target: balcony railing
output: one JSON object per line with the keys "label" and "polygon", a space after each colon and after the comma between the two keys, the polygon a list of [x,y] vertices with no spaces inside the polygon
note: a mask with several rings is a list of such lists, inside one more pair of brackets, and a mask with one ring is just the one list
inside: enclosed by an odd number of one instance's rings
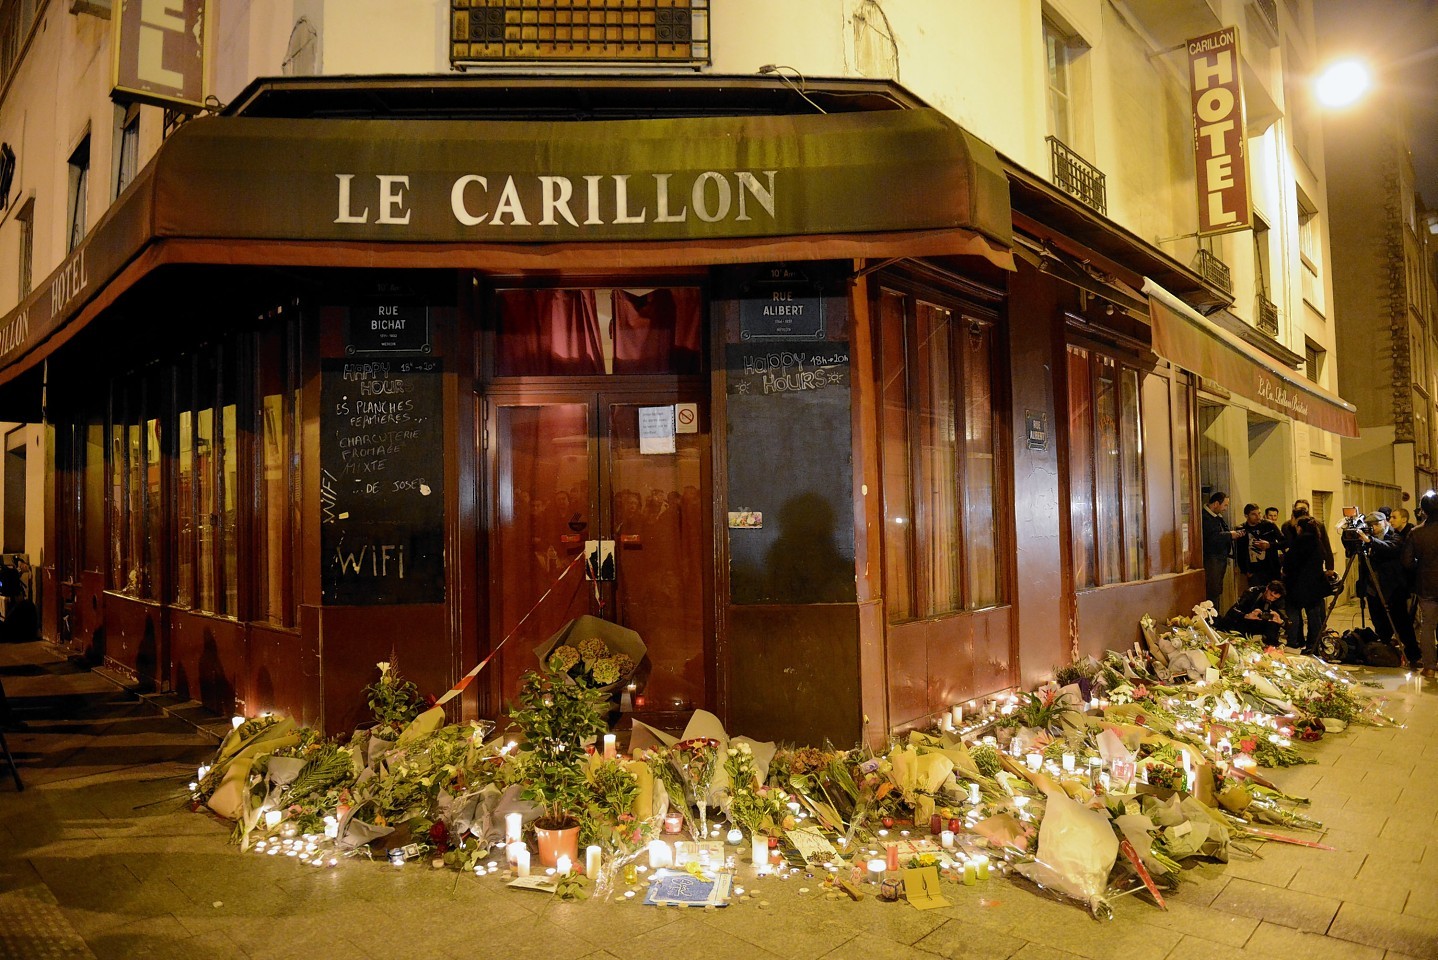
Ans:
{"label": "balcony railing", "polygon": [[1255,315],[1257,328],[1277,340],[1279,334],[1278,307],[1263,295],[1259,294],[1256,299]]}
{"label": "balcony railing", "polygon": [[1106,179],[1104,174],[1073,151],[1055,136],[1046,137],[1051,149],[1052,178],[1055,185],[1076,198],[1102,215],[1106,215]]}
{"label": "balcony railing", "polygon": [[1232,285],[1231,274],[1229,266],[1210,251],[1206,249],[1198,249],[1198,267],[1200,275],[1206,280],[1227,293],[1232,295]]}

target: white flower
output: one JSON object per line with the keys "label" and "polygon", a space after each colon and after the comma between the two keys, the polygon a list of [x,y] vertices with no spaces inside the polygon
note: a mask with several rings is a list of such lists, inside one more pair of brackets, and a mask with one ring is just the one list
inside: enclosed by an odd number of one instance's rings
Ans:
{"label": "white flower", "polygon": [[378,662],[377,666],[382,676],[387,675],[391,666],[390,662]]}

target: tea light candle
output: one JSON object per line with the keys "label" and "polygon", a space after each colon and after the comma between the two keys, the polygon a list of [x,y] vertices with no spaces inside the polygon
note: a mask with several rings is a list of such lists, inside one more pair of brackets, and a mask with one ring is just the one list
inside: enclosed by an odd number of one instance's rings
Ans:
{"label": "tea light candle", "polygon": [[516,877],[521,878],[526,878],[530,876],[531,866],[531,856],[529,850],[522,844],[515,844],[513,867]]}
{"label": "tea light candle", "polygon": [[603,757],[607,760],[611,760],[616,758],[616,734],[605,734],[603,740]]}
{"label": "tea light candle", "polygon": [[743,838],[743,832],[737,827],[732,827],[727,833],[725,838],[728,844],[733,845],[737,845],[741,843]]}
{"label": "tea light candle", "polygon": [[562,876],[568,876],[572,871],[572,859],[566,854],[562,854],[557,858],[555,869],[557,875]]}
{"label": "tea light candle", "polygon": [[1075,768],[1076,758],[1074,754],[1065,752],[1062,756],[1062,768],[1065,772],[1070,773],[1074,772]]}
{"label": "tea light candle", "polygon": [[324,834],[327,839],[333,839],[337,838],[338,830],[338,823],[336,818],[332,816],[325,816],[324,821],[325,827]]}
{"label": "tea light candle", "polygon": [[517,812],[507,813],[505,818],[506,828],[506,844],[518,842],[521,838],[522,832],[523,817],[522,813]]}
{"label": "tea light candle", "polygon": [[586,848],[585,871],[585,875],[592,880],[598,877],[600,872],[602,859],[601,848],[596,845],[591,845]]}
{"label": "tea light candle", "polygon": [[1026,758],[1030,771],[1037,772],[1043,764],[1043,756],[1039,753],[1029,753]]}
{"label": "tea light candle", "polygon": [[668,867],[672,866],[672,851],[668,844],[660,840],[654,840],[649,843],[648,851],[649,855],[649,867],[654,868]]}
{"label": "tea light candle", "polygon": [[955,844],[955,835],[954,831],[945,829],[940,834],[941,846],[945,849],[953,849]]}

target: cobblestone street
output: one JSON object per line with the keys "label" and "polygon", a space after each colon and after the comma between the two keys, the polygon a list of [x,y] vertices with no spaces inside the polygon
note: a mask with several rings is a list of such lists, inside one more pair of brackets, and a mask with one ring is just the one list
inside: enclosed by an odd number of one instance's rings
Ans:
{"label": "cobblestone street", "polygon": [[515,960],[596,958],[923,957],[1053,960],[1057,958],[1389,960],[1438,956],[1438,843],[1432,797],[1438,789],[1438,685],[1419,691],[1394,670],[1365,673],[1387,688],[1401,729],[1351,728],[1310,748],[1319,763],[1271,772],[1285,790],[1311,797],[1310,814],[1327,825],[1321,836],[1285,830],[1336,847],[1331,851],[1268,843],[1259,857],[1191,869],[1166,913],[1138,896],[1117,898],[1113,922],[1095,922],[1080,906],[1048,898],[1024,883],[998,878],[975,887],[944,884],[953,906],[925,912],[867,897],[857,903],[824,899],[817,877],[747,883],[754,898],[712,911],[655,908],[627,902],[559,904],[542,895],[505,889],[497,879],[353,860],[313,872],[288,859],[242,853],[228,842],[229,825],[184,806],[183,787],[215,742],[186,721],[35,644],[0,646],[0,669],[19,728],[7,733],[27,789],[18,794],[8,776],[0,787],[0,956],[20,958],[160,958],[421,957],[491,955]]}

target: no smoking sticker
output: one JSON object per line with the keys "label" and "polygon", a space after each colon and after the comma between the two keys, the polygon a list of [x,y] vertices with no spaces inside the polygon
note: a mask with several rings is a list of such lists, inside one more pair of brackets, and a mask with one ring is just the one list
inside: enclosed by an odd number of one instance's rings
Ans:
{"label": "no smoking sticker", "polygon": [[675,407],[675,419],[676,433],[698,433],[698,418],[697,403],[677,403]]}

